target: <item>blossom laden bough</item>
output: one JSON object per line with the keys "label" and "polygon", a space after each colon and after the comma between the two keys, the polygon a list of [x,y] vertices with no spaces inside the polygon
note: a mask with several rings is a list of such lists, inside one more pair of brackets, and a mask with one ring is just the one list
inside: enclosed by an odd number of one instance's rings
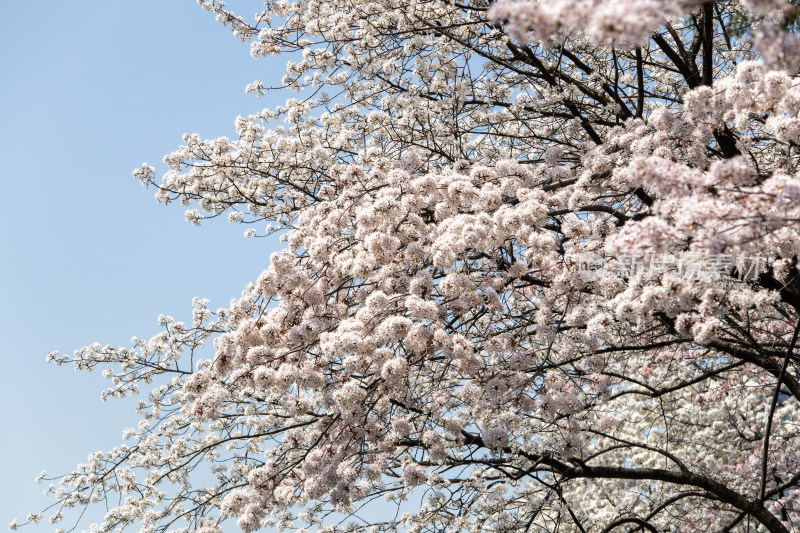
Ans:
{"label": "blossom laden bough", "polygon": [[353,522],[349,530],[560,531],[796,531],[800,526],[800,357],[797,353],[800,310],[800,180],[798,176],[800,93],[793,61],[792,5],[779,2],[564,2],[557,0],[511,3],[367,0],[357,2],[268,1],[252,25],[217,1],[200,2],[251,46],[252,54],[296,53],[282,82],[300,93],[281,107],[237,120],[238,139],[185,137],[185,145],[165,159],[170,169],[160,181],[147,164],[134,173],[161,201],[185,203],[190,223],[225,214],[233,223],[271,222],[288,245],[228,308],[212,313],[204,300],[195,300],[191,326],[162,316],[163,333],[126,349],[94,345],[51,360],[89,370],[109,364],[110,397],[148,392],[139,406],[141,425],[125,432],[125,445],[95,454],[52,488],[61,511],[105,501],[111,507],[99,529],[219,531],[228,518],[245,531],[306,526],[338,532],[342,517],[357,517],[363,505],[382,497],[409,511],[380,522]]}

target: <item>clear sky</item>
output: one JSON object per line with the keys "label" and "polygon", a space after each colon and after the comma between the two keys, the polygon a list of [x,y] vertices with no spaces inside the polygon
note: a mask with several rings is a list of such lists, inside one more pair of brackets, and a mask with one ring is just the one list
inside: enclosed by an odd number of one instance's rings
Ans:
{"label": "clear sky", "polygon": [[[191,0],[3,0],[0,4],[0,218],[0,361],[0,413],[4,419],[0,447],[4,459],[0,484],[0,531],[14,517],[21,517],[49,502],[32,479],[42,470],[64,474],[91,452],[119,444],[122,428],[137,421],[129,405],[99,400],[105,379],[46,364],[45,357],[50,350],[70,351],[93,342],[125,345],[133,334],[146,339],[158,331],[157,316],[162,313],[189,320],[193,296],[210,297],[212,308],[223,306],[266,266],[276,243],[243,238],[244,227],[220,222],[197,228],[183,221],[184,206],[160,206],[130,173],[145,160],[163,171],[162,156],[178,147],[183,133],[196,132],[205,137],[232,136],[235,117],[283,102],[285,95],[257,99],[244,93],[244,86],[256,79],[276,83],[283,71],[281,58],[272,62],[251,59],[247,48]],[[52,531],[52,525],[44,522],[27,531]]]}

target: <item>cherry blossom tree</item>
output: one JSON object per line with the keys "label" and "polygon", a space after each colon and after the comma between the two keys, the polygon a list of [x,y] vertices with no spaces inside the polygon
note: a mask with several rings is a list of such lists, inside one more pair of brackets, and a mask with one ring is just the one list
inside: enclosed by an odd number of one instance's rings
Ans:
{"label": "cherry blossom tree", "polygon": [[[113,450],[94,453],[72,473],[53,480],[54,508],[28,518],[69,524],[69,511],[105,501],[110,508],[98,530],[219,532],[228,518],[246,532],[272,526],[330,531],[770,531],[800,531],[800,181],[797,173],[800,138],[800,69],[795,5],[781,0],[527,0],[491,3],[484,0],[267,0],[255,19],[239,17],[218,0],[199,1],[259,56],[283,54],[290,58],[281,86],[297,89],[297,99],[237,121],[238,139],[186,137],[161,178],[147,164],[133,173],[165,203],[183,202],[190,223],[224,215],[258,237],[280,230],[287,247],[229,308],[214,311],[195,299],[191,325],[162,317],[163,333],[125,349],[96,345],[49,358],[87,371],[102,367],[112,383],[108,398],[140,394],[141,423]],[[384,500],[382,519],[362,516],[374,500]],[[257,81],[248,89],[262,95],[270,85]]]}

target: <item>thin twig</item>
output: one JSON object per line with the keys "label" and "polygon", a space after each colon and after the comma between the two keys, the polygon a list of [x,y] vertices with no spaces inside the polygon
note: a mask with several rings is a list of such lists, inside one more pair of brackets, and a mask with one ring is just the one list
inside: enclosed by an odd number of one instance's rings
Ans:
{"label": "thin twig", "polygon": [[770,435],[773,418],[776,407],[781,385],[788,363],[797,341],[800,333],[800,320],[798,320],[790,346],[784,358],[781,370],[779,374],[773,395],[770,410],[768,416],[765,434],[762,458],[761,481],[759,495],[759,500],[763,502],[765,497],[767,468]]}

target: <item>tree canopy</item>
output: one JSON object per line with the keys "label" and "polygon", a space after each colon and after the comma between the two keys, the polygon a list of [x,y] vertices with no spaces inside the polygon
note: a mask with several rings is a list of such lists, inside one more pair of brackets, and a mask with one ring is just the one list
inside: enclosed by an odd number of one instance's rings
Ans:
{"label": "tree canopy", "polygon": [[[86,370],[102,367],[112,383],[107,397],[141,394],[141,423],[113,450],[93,454],[73,472],[54,481],[53,521],[69,529],[69,511],[105,501],[111,508],[97,530],[220,532],[228,518],[247,533],[271,526],[329,531],[570,531],[581,532],[800,531],[800,178],[800,101],[797,8],[781,0],[521,0],[267,0],[255,18],[238,16],[218,0],[199,0],[258,56],[284,54],[289,60],[280,85],[298,91],[285,105],[238,119],[236,139],[186,136],[182,147],[165,158],[170,170],[160,179],[148,164],[133,173],[165,203],[181,201],[192,224],[218,215],[248,226],[248,236],[282,232],[286,247],[228,308],[212,312],[204,300],[195,300],[191,325],[163,316],[163,333],[125,349],[91,344],[71,355],[52,353],[51,360]],[[361,511],[382,498],[394,509],[378,519]],[[267,79],[248,88],[261,95],[279,82]]]}

